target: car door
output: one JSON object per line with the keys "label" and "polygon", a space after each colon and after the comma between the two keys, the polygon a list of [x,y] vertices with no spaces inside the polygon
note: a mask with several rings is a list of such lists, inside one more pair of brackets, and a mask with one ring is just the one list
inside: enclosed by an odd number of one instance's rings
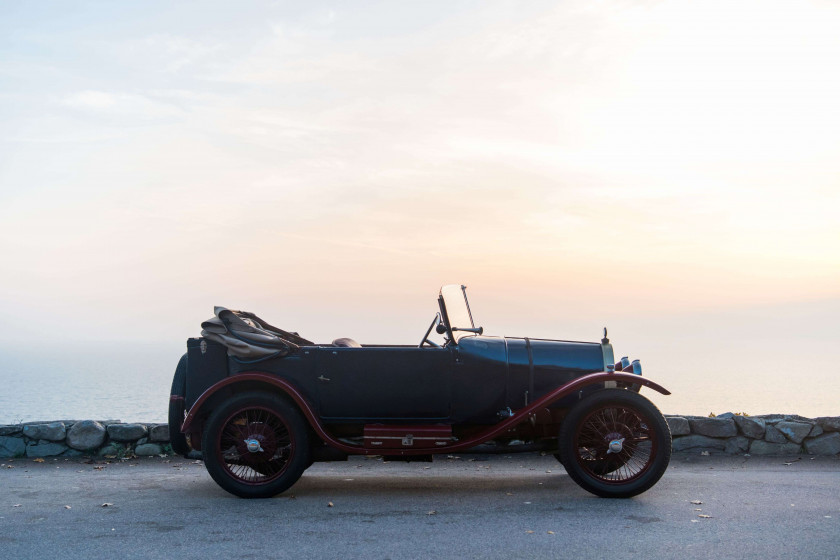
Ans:
{"label": "car door", "polygon": [[447,348],[389,347],[320,347],[316,354],[316,373],[321,417],[328,421],[425,421],[450,419],[451,381],[454,353]]}

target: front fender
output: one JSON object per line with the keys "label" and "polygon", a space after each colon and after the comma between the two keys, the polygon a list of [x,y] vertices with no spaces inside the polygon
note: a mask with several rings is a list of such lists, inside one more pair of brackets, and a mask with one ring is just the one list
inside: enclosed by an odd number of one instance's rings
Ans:
{"label": "front fender", "polygon": [[606,372],[599,372],[578,378],[560,388],[570,387],[575,386],[571,391],[564,393],[564,396],[569,393],[587,386],[600,383],[620,381],[628,382],[633,385],[641,385],[652,389],[664,395],[669,395],[672,393],[660,385],[648,379],[636,374],[617,372],[612,373]]}

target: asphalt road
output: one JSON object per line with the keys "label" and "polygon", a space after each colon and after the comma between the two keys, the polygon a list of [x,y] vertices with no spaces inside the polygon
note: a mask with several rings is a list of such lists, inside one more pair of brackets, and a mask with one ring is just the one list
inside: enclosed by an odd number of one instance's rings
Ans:
{"label": "asphalt road", "polygon": [[840,459],[807,457],[785,466],[786,458],[675,456],[665,477],[649,492],[627,501],[594,498],[574,484],[553,457],[533,455],[491,456],[460,455],[458,459],[436,458],[435,463],[384,463],[379,459],[352,458],[346,463],[317,463],[288,493],[270,500],[242,500],[226,494],[209,478],[202,464],[182,459],[138,459],[108,464],[59,459],[36,463],[29,459],[1,460],[0,477],[0,557],[66,559],[245,558],[498,558],[508,560],[516,558],[840,558]]}

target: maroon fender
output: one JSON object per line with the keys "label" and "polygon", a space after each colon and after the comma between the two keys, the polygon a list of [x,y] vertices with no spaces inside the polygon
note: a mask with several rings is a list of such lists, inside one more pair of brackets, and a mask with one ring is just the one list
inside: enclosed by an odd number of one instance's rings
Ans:
{"label": "maroon fender", "polygon": [[[252,381],[262,382],[280,389],[296,403],[318,436],[330,446],[350,454],[375,455],[423,455],[429,453],[429,449],[369,449],[339,441],[328,433],[321,424],[310,404],[293,385],[282,379],[268,374],[256,372],[244,372],[224,379],[207,389],[197,400],[189,411],[181,428],[182,433],[188,433],[203,404],[220,389],[239,382]],[[577,378],[557,388],[515,412],[508,418],[471,437],[448,446],[436,447],[436,453],[449,453],[468,449],[493,438],[525,420],[532,414],[566,396],[591,385],[612,381],[624,381],[630,383],[643,385],[665,395],[671,394],[666,389],[647,379],[634,374],[599,372]]]}

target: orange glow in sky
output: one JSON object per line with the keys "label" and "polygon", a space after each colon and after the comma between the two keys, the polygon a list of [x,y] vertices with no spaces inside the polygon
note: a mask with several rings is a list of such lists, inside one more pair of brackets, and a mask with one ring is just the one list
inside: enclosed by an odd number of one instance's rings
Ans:
{"label": "orange glow in sky", "polygon": [[[778,409],[797,390],[790,378],[838,395],[838,377],[813,373],[836,359],[840,297],[840,8],[836,3],[766,1],[713,2],[474,2],[249,4],[209,3],[200,11],[188,4],[7,6],[0,25],[0,303],[11,320],[0,322],[0,336],[7,346],[25,345],[41,332],[61,332],[61,341],[147,340],[180,347],[217,305],[252,310],[273,323],[319,341],[348,335],[366,342],[414,343],[432,317],[438,286],[459,281],[470,285],[475,315],[492,321],[491,334],[597,339],[604,324],[612,325],[617,351],[648,351],[649,375],[678,393],[699,395],[708,375],[697,363],[683,371],[687,358],[737,369],[748,385],[775,369],[777,389],[757,395],[754,406]],[[701,408],[727,406],[710,391]],[[712,379],[719,387],[733,378],[728,373]]]}

